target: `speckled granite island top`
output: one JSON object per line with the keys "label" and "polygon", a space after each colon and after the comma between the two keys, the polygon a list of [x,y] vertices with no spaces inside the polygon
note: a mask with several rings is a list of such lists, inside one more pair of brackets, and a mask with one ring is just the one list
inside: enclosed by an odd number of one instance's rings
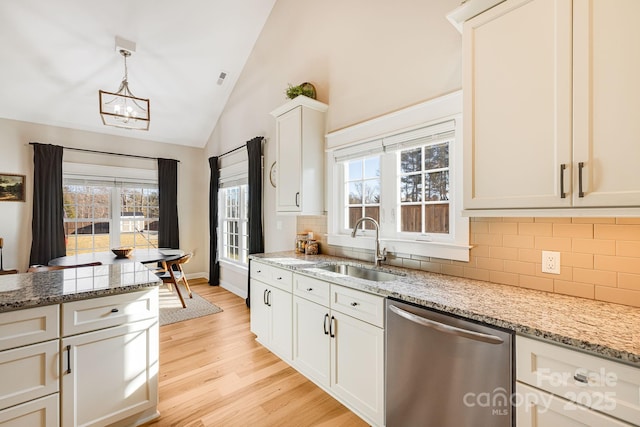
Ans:
{"label": "speckled granite island top", "polygon": [[130,292],[153,286],[157,286],[162,283],[153,272],[140,263],[128,263],[126,264],[104,265],[93,267],[87,267],[0,276],[0,312],[40,306]]}
{"label": "speckled granite island top", "polygon": [[293,269],[301,273],[313,276],[342,285],[409,302],[512,330],[519,334],[541,338],[606,357],[632,364],[640,367],[640,309],[633,307],[521,288],[421,271],[383,265],[382,270],[404,275],[393,281],[374,282],[341,275],[316,268],[330,263],[343,262],[372,268],[372,264],[352,259],[322,255],[307,256],[289,252],[251,255],[251,259],[258,259],[276,266]]}

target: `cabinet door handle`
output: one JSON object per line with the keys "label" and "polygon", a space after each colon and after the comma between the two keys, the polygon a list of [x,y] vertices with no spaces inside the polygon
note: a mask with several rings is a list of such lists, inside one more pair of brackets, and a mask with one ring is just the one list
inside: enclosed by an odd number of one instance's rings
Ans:
{"label": "cabinet door handle", "polygon": [[564,199],[565,197],[566,199],[566,194],[564,190],[564,172],[566,168],[566,164],[560,164],[560,197]]}
{"label": "cabinet door handle", "polygon": [[267,295],[267,304],[270,308],[272,304],[271,301],[271,290],[268,290]]}
{"label": "cabinet door handle", "polygon": [[335,328],[335,317],[333,316],[332,315],[330,320],[329,327],[329,334],[331,338],[335,338],[336,335],[334,334],[336,333]]}
{"label": "cabinet door handle", "polygon": [[113,308],[112,310],[111,308],[111,313],[115,313],[119,312],[119,309],[117,308]]}
{"label": "cabinet door handle", "polygon": [[325,335],[329,335],[328,326],[327,324],[329,320],[329,315],[327,314],[325,314],[323,324],[323,330]]}
{"label": "cabinet door handle", "polygon": [[295,197],[295,201],[296,207],[300,207],[299,200],[300,193],[298,192],[297,192]]}
{"label": "cabinet door handle", "polygon": [[579,177],[578,175],[579,183],[579,197],[582,198],[584,197],[583,186],[583,174],[584,162],[580,162],[578,163],[579,171]]}
{"label": "cabinet door handle", "polygon": [[263,303],[266,305],[268,305],[267,294],[268,290],[266,288],[263,292]]}
{"label": "cabinet door handle", "polygon": [[67,353],[67,368],[66,373],[69,374],[72,372],[71,367],[71,345],[67,345],[66,347]]}

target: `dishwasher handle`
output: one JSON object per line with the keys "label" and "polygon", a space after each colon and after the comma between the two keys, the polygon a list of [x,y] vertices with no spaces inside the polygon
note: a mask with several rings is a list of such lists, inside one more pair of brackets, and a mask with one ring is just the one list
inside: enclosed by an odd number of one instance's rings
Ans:
{"label": "dishwasher handle", "polygon": [[423,326],[437,330],[441,332],[491,344],[503,344],[503,339],[497,336],[481,333],[460,328],[448,325],[425,318],[406,311],[394,305],[389,305],[389,309],[394,313],[408,320]]}

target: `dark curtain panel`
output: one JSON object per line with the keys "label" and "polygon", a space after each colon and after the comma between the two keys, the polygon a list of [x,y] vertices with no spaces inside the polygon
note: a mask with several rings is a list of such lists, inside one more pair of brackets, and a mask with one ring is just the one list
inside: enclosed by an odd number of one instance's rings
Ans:
{"label": "dark curtain panel", "polygon": [[177,204],[177,173],[178,161],[171,159],[164,159],[158,158],[159,210],[158,239],[158,246],[162,248],[172,248],[179,249],[178,205]]}
{"label": "dark curtain panel", "polygon": [[[257,137],[247,142],[248,160],[248,188],[249,192],[248,209],[248,222],[249,234],[248,253],[252,254],[264,252],[264,248],[262,222],[262,143],[263,137]],[[247,306],[250,307],[250,278],[249,276],[248,291],[248,295],[246,301]]]}
{"label": "dark curtain panel", "polygon": [[30,265],[41,264],[46,266],[51,259],[66,255],[64,224],[62,168],[63,147],[49,144],[32,143],[34,150],[34,178],[32,232],[32,243],[30,255]]}
{"label": "dark curtain panel", "polygon": [[218,220],[218,202],[219,180],[219,170],[218,157],[209,157],[209,163],[211,172],[210,177],[209,208],[209,221],[210,243],[209,283],[211,286],[215,286],[219,285],[220,269],[218,255],[218,238],[217,234]]}

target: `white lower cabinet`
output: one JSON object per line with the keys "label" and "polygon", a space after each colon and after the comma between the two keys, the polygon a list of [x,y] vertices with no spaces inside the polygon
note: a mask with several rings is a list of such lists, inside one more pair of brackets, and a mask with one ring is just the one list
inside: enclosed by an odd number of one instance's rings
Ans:
{"label": "white lower cabinet", "polygon": [[59,378],[58,356],[59,352],[59,305],[53,305],[0,313],[0,427],[51,427],[59,425],[59,406],[58,402]]}
{"label": "white lower cabinet", "polygon": [[158,329],[156,320],[146,320],[62,339],[63,367],[61,389],[63,426],[103,426],[143,412],[157,405],[157,356]]}
{"label": "white lower cabinet", "polygon": [[0,411],[0,425],[4,427],[50,427],[59,425],[59,398],[57,393],[48,396],[23,403]]}
{"label": "white lower cabinet", "polygon": [[331,340],[329,335],[330,321],[329,311],[327,307],[307,300],[296,295],[293,300],[293,363],[297,370],[316,383],[326,388],[330,387]]}
{"label": "white lower cabinet", "polygon": [[261,282],[252,280],[251,283],[251,331],[257,336],[257,340],[263,345],[282,358],[288,361],[291,361],[291,316],[292,298],[291,293],[265,284]]}
{"label": "white lower cabinet", "polygon": [[331,362],[331,388],[339,399],[376,425],[384,425],[384,330],[380,328],[338,312],[333,312],[335,335],[332,341]]}
{"label": "white lower cabinet", "polygon": [[0,427],[31,427],[130,426],[137,425],[157,416],[159,352],[158,319],[158,288],[152,288],[147,290],[0,313]]}
{"label": "white lower cabinet", "polygon": [[628,365],[570,349],[562,346],[525,337],[516,336],[516,394],[515,399],[517,427],[567,427],[582,426],[603,427],[640,426],[640,369]]}
{"label": "white lower cabinet", "polygon": [[[366,293],[295,274],[294,279],[293,326],[293,367],[333,395],[342,403],[375,427],[384,425],[384,333],[382,316],[372,320],[373,324],[361,319],[371,320],[371,311],[383,316],[384,298]],[[346,314],[342,312],[342,301],[346,303]],[[331,291],[324,293],[323,284]]]}
{"label": "white lower cabinet", "polygon": [[[158,325],[158,289],[105,297],[62,304],[63,320],[63,336],[60,350],[61,380],[61,418],[63,427],[122,425],[136,425],[152,417],[157,413],[159,348]],[[76,331],[78,319],[98,330],[64,337],[64,331]],[[133,311],[130,307],[139,307]]]}
{"label": "white lower cabinet", "polygon": [[251,288],[250,297],[250,329],[257,337],[257,341],[288,362],[292,360],[292,272],[253,260],[250,265],[250,284]]}

